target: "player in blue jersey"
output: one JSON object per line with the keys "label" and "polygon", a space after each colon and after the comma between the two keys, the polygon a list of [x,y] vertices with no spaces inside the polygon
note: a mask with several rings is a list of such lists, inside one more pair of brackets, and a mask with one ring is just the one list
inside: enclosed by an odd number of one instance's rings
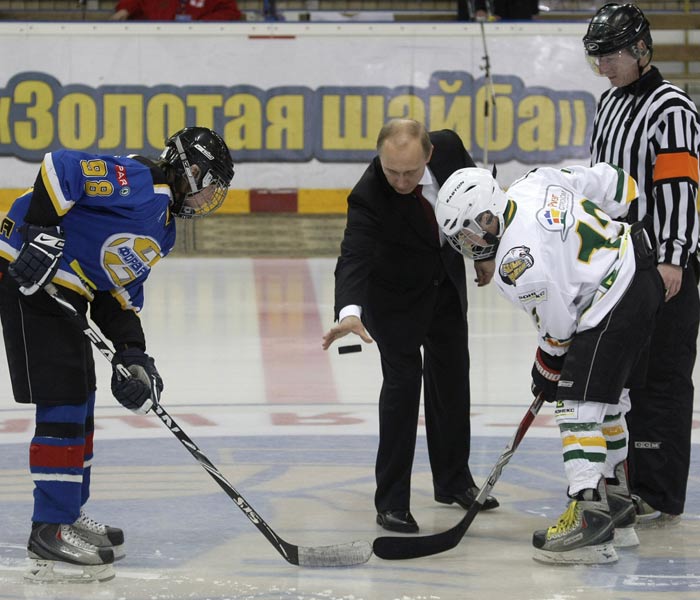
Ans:
{"label": "player in blue jersey", "polygon": [[0,225],[0,315],[14,398],[17,402],[36,404],[36,424],[29,455],[30,469],[34,484],[34,508],[28,550],[32,565],[25,577],[42,581],[62,578],[53,568],[56,562],[81,567],[80,579],[106,580],[114,576],[112,563],[123,556],[123,530],[101,524],[87,516],[83,508],[89,496],[93,442],[96,377],[90,342],[48,294],[39,291],[51,281],[81,314],[89,315],[115,347],[114,365],[124,364],[134,376],[123,379],[115,370],[111,380],[112,393],[121,404],[140,415],[146,413],[153,404],[150,381],[162,391],[163,384],[152,357],[146,354],[146,342],[138,313],[144,305],[143,286],[153,266],[173,249],[175,238],[174,217],[187,218],[203,216],[217,209],[223,201],[234,174],[232,157],[224,141],[210,129],[192,126],[170,136],[160,157],[155,161],[139,156],[106,156],[62,149],[46,154],[33,187],[17,199]]}

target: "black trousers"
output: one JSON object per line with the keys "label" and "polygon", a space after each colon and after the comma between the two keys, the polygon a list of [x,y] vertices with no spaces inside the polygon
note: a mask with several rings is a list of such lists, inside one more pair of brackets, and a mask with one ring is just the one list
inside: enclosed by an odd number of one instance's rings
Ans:
{"label": "black trousers", "polygon": [[663,301],[663,282],[656,268],[653,254],[639,227],[632,230],[636,264],[636,272],[625,293],[597,326],[577,333],[566,355],[557,392],[557,400],[585,401],[617,405],[623,388],[642,385],[645,379],[650,339]]}
{"label": "black trousers", "polygon": [[629,432],[629,464],[631,489],[657,510],[671,514],[681,514],[684,510],[690,462],[694,390],[692,374],[696,358],[696,344],[700,319],[700,303],[695,272],[691,267],[685,269],[680,292],[664,305],[658,317],[651,341],[646,384],[644,388],[630,390],[632,408],[627,417]]}
{"label": "black trousers", "polygon": [[[379,443],[375,467],[376,483],[375,506],[379,512],[387,510],[408,510],[410,505],[411,474],[415,451],[420,403],[421,384],[424,383],[424,406],[427,443],[435,493],[447,494],[463,491],[475,484],[468,467],[470,439],[469,358],[467,340],[467,326],[456,290],[450,280],[446,279],[434,287],[421,319],[403,319],[395,314],[383,319],[377,312],[367,311],[366,324],[380,351],[383,380],[379,401]],[[403,327],[402,333],[396,332],[398,327]],[[420,357],[422,345],[424,358]]]}
{"label": "black trousers", "polygon": [[[61,307],[42,290],[28,297],[20,293],[17,283],[7,273],[7,261],[0,259],[0,316],[7,359],[14,397],[17,402],[50,405],[83,404],[96,387],[95,371],[91,345],[89,341],[73,320],[66,316]],[[84,314],[86,310],[86,300],[70,290],[63,290],[64,296]]]}

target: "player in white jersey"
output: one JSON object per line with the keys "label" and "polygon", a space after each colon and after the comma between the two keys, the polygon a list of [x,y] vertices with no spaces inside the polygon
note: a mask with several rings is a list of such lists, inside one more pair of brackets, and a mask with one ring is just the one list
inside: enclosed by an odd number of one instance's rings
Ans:
{"label": "player in white jersey", "polygon": [[590,167],[573,166],[565,169],[543,168],[532,170],[512,185],[506,196],[488,170],[474,168],[457,170],[440,189],[436,210],[437,221],[454,249],[477,261],[495,256],[497,289],[504,297],[530,315],[538,332],[538,345],[532,372],[532,392],[557,402],[555,416],[560,429],[570,502],[555,526],[533,533],[534,558],[543,562],[569,564],[612,562],[618,558],[614,547],[639,544],[634,529],[634,508],[621,480],[610,490],[606,480],[624,479],[624,473],[615,467],[624,461],[627,451],[624,413],[628,407],[619,403],[622,389],[644,373],[643,353],[664,295],[662,281],[653,264],[651,246],[643,228],[614,220],[625,215],[638,190],[635,181],[620,169],[603,163]]}

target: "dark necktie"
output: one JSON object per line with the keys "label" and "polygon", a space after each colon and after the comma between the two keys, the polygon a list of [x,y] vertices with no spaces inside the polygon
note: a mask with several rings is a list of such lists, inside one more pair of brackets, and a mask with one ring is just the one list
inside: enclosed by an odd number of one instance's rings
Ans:
{"label": "dark necktie", "polygon": [[419,200],[425,213],[428,224],[434,239],[439,242],[439,232],[434,210],[430,203],[422,194],[422,185],[418,184],[414,190],[414,194]]}

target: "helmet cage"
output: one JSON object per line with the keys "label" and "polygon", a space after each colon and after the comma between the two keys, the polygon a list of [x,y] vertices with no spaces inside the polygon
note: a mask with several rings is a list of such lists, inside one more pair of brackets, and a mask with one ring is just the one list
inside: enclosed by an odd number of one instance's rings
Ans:
{"label": "helmet cage", "polygon": [[[218,209],[224,201],[231,180],[234,174],[233,163],[228,148],[221,138],[214,132],[204,128],[194,127],[184,129],[172,136],[166,144],[166,148],[161,155],[161,159],[170,164],[189,190],[180,194],[176,194],[171,207],[171,213],[180,218],[201,217]],[[193,170],[193,165],[197,166],[198,173]]]}
{"label": "helmet cage", "polygon": [[[481,228],[476,221],[468,220],[463,223],[462,228],[456,233],[447,237],[448,241],[453,248],[467,258],[474,260],[485,260],[494,257],[498,247],[499,239]],[[499,220],[499,231],[503,230],[502,216]]]}
{"label": "helmet cage", "polygon": [[[500,236],[504,229],[504,214],[507,201],[507,197],[489,171],[481,168],[469,167],[457,171],[450,176],[440,189],[436,210],[436,217],[450,245],[464,256],[474,260],[483,260],[491,258],[496,254]],[[480,223],[484,213],[491,213],[498,221],[498,231],[496,235],[486,231]]]}

